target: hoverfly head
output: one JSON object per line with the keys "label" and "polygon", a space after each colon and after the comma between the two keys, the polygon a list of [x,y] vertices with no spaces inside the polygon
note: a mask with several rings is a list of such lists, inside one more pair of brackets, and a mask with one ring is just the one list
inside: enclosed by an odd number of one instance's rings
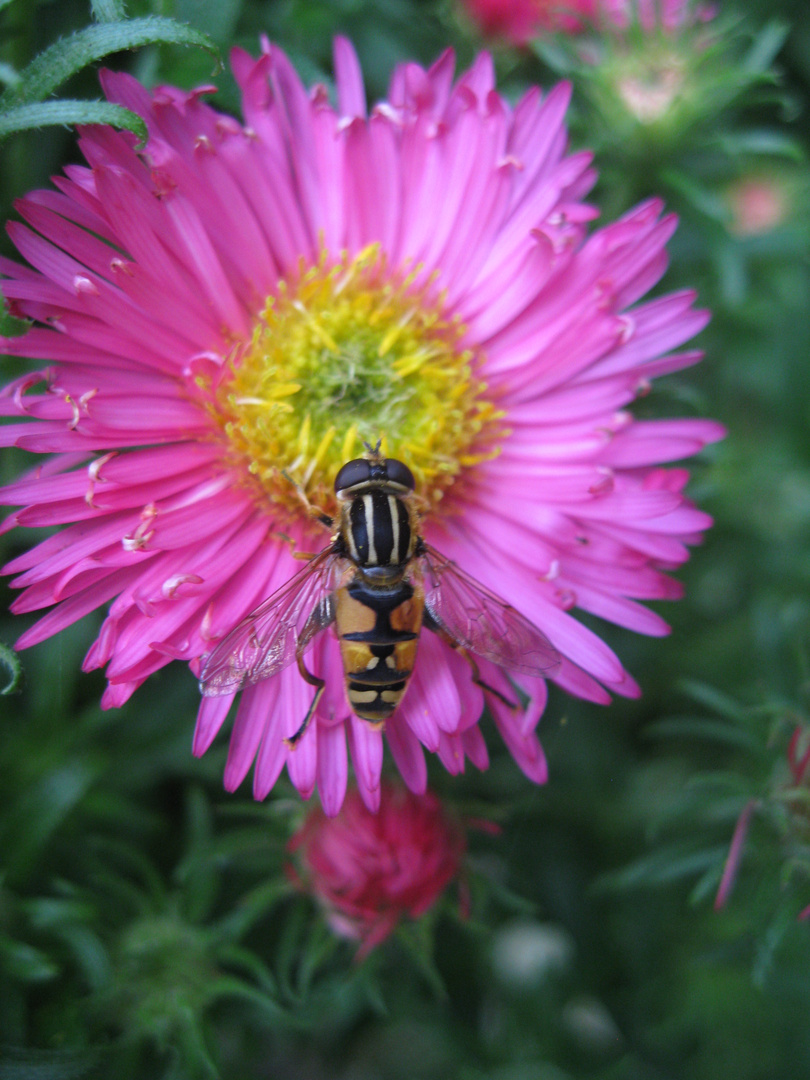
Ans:
{"label": "hoverfly head", "polygon": [[373,450],[366,443],[370,456],[352,460],[344,464],[338,472],[335,481],[335,492],[339,500],[350,499],[374,489],[396,496],[411,494],[415,489],[415,480],[412,472],[404,463],[392,458],[386,459],[379,453],[379,442]]}

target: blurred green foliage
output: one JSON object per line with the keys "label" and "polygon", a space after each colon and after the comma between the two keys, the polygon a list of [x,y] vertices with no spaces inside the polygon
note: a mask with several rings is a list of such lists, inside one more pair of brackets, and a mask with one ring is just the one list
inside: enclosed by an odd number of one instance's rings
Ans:
{"label": "blurred green foliage", "polygon": [[[463,813],[500,820],[501,836],[470,832],[471,918],[463,920],[452,893],[422,924],[410,924],[360,965],[284,875],[285,844],[301,811],[298,798],[282,781],[265,806],[222,792],[223,739],[200,761],[189,754],[198,690],[185,667],[158,673],[121,711],[100,711],[101,675],[82,675],[78,667],[99,623],[93,616],[23,656],[23,685],[0,700],[0,852],[0,1079],[272,1077],[276,1080],[563,1080],[580,1076],[608,1080],[759,1080],[810,1075],[810,926],[796,916],[810,901],[805,796],[791,785],[785,757],[790,733],[805,720],[810,570],[810,319],[808,120],[810,29],[803,0],[724,4],[722,18],[734,29],[710,57],[715,97],[651,157],[618,125],[595,120],[594,75],[548,44],[534,53],[497,50],[501,86],[512,96],[564,66],[576,85],[572,118],[575,145],[598,146],[602,178],[594,198],[610,218],[650,192],[662,194],[682,218],[665,287],[695,287],[715,317],[702,339],[707,362],[665,382],[642,404],[646,411],[717,416],[731,433],[695,467],[691,492],[717,523],[684,572],[687,599],[661,608],[674,627],[671,639],[652,641],[598,626],[643,684],[644,698],[603,709],[554,693],[542,725],[552,778],[543,790],[527,783],[490,731],[490,772],[451,779],[432,761],[431,784]],[[330,79],[331,36],[345,32],[358,47],[371,98],[382,96],[393,63],[410,56],[427,63],[450,42],[466,63],[480,43],[450,2],[408,0],[129,0],[128,18],[174,20],[211,39],[224,58],[233,42],[255,52],[261,32],[281,42],[306,79]],[[0,5],[0,78],[12,98],[29,63],[55,41],[122,18],[123,4],[68,0],[16,0]],[[51,127],[9,137],[1,146],[0,197],[5,218],[14,200],[77,157],[71,130]],[[104,57],[149,83],[219,83],[219,107],[238,111],[234,83],[202,47],[153,44]],[[754,179],[778,194],[779,219],[754,232],[740,223],[739,183]],[[721,911],[712,909],[736,821],[750,799],[757,803],[732,894]],[[98,98],[96,67],[81,64],[54,91],[75,101]],[[29,619],[6,614],[12,595],[2,584],[0,641],[13,642]],[[35,541],[21,528],[1,538],[3,562]],[[7,452],[0,468],[5,483],[25,465],[25,455]],[[1,655],[3,685],[15,681],[14,660]]]}

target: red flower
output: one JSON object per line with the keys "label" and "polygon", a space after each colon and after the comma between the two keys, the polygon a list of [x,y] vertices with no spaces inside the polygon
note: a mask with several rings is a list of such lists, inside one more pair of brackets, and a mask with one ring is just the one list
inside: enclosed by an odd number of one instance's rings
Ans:
{"label": "red flower", "polygon": [[515,46],[525,45],[533,36],[560,31],[567,33],[575,33],[583,29],[583,19],[591,19],[595,14],[595,0],[463,0],[465,9],[486,37],[502,37]]}
{"label": "red flower", "polygon": [[321,808],[314,808],[290,842],[289,851],[297,856],[297,866],[289,871],[298,885],[318,899],[324,908],[331,928],[341,936],[362,941],[357,958],[361,958],[388,936],[404,916],[418,918],[434,905],[449,883],[457,877],[466,848],[466,836],[459,822],[448,815],[437,796],[429,791],[419,797],[401,786],[382,782],[379,812],[369,812],[356,788],[349,792],[337,817],[328,817]]}

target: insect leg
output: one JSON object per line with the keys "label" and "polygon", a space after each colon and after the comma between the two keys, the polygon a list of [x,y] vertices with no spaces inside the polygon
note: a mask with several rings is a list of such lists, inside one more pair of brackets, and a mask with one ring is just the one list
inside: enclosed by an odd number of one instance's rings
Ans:
{"label": "insect leg", "polygon": [[315,675],[308,670],[304,662],[304,653],[314,637],[331,624],[335,617],[335,607],[333,595],[329,595],[320,601],[310,614],[299,636],[296,651],[297,666],[302,677],[311,685],[316,687],[316,691],[302,724],[293,735],[284,740],[287,746],[294,750],[308,728],[325,687],[325,680]]}
{"label": "insect leg", "polygon": [[306,731],[311,721],[318,703],[324,691],[325,685],[325,680],[308,671],[304,662],[303,657],[298,655],[298,669],[303,678],[311,685],[316,686],[316,691],[309,708],[301,725],[293,735],[283,740],[289,748],[294,750]]}
{"label": "insect leg", "polygon": [[480,687],[485,691],[495,696],[506,706],[513,711],[518,711],[519,705],[482,679],[475,659],[461,646],[456,645],[456,651],[470,664],[472,671],[472,682]]}
{"label": "insect leg", "polygon": [[291,537],[285,533],[277,532],[272,535],[285,542],[289,546],[293,558],[306,561],[310,561],[316,558],[321,552],[307,552],[296,550],[296,541]]}
{"label": "insect leg", "polygon": [[334,528],[334,519],[327,514],[321,509],[310,502],[303,487],[299,484],[283,469],[282,474],[290,483],[294,488],[308,515],[330,529]]}
{"label": "insect leg", "polygon": [[472,670],[472,680],[474,684],[480,686],[485,692],[493,695],[514,712],[518,710],[519,706],[501,692],[484,681],[481,677],[476,660],[465,647],[460,644],[445,628],[434,619],[426,609],[423,620],[423,626],[434,633],[467,661]]}

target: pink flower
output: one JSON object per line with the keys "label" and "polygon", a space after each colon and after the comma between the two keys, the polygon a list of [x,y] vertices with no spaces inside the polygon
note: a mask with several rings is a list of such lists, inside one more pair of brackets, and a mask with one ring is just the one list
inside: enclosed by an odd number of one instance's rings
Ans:
{"label": "pink flower", "polygon": [[463,0],[462,7],[485,36],[504,39],[516,47],[525,46],[531,39],[557,33],[575,36],[592,29],[607,34],[623,33],[635,25],[646,35],[660,31],[670,34],[698,22],[707,22],[715,16],[715,5],[696,3],[692,0]]}
{"label": "pink flower", "polygon": [[[337,106],[320,86],[306,92],[283,52],[267,43],[258,61],[235,49],[232,65],[244,95],[245,126],[204,104],[201,91],[147,90],[127,75],[104,73],[107,97],[142,113],[150,129],[148,147],[103,126],[82,129],[79,145],[88,162],[17,203],[26,224],[10,223],[8,232],[30,267],[4,260],[2,289],[14,312],[35,322],[25,336],[0,342],[1,351],[47,361],[4,389],[0,412],[20,419],[0,429],[3,443],[52,456],[2,492],[2,502],[23,506],[3,526],[65,527],[4,567],[18,589],[17,613],[52,607],[16,644],[32,647],[110,600],[109,613],[84,662],[85,671],[107,666],[103,707],[120,706],[154,672],[178,658],[193,668],[232,627],[300,569],[289,548],[323,548],[327,538],[305,514],[288,477],[292,474],[314,503],[332,511],[334,474],[371,439],[412,468],[425,505],[424,538],[543,629],[562,658],[553,680],[576,696],[600,703],[641,692],[607,644],[572,615],[576,607],[644,634],[667,634],[667,624],[637,601],[677,598],[682,587],[668,576],[711,522],[682,494],[688,473],[659,466],[693,454],[723,434],[718,424],[702,419],[636,420],[626,407],[657,377],[696,363],[699,351],[676,351],[708,321],[688,290],[640,302],[664,272],[675,220],[653,199],[588,237],[595,210],[582,200],[595,181],[588,152],[566,155],[567,86],[531,91],[512,109],[497,93],[488,54],[455,81],[450,51],[427,70],[407,63],[394,71],[389,96],[367,115],[360,70],[349,43],[336,40]],[[294,751],[283,740],[297,730],[313,696],[295,666],[244,690],[236,713],[224,783],[235,790],[255,761],[254,794],[264,799],[284,767],[305,798],[317,787],[328,815],[343,803],[350,751],[361,796],[371,809],[379,805],[384,733],[354,716],[347,705],[337,640],[324,632],[306,659],[327,684],[314,721]],[[479,723],[485,700],[463,658],[429,634],[406,696],[384,731],[391,754],[411,791],[426,790],[425,746],[453,773],[489,762]],[[495,725],[526,776],[543,783],[547,768],[535,729],[546,703],[546,681],[520,677],[528,707],[515,711],[489,695]],[[202,700],[192,748],[202,755],[225,720],[233,695]],[[482,660],[482,678],[513,697],[502,670]]]}
{"label": "pink flower", "polygon": [[534,37],[556,32],[576,33],[582,30],[585,22],[593,18],[599,0],[464,0],[463,7],[485,36],[503,38],[512,45],[523,46]]}
{"label": "pink flower", "polygon": [[378,813],[370,813],[358,791],[351,789],[337,817],[327,817],[319,807],[311,811],[290,842],[289,849],[296,857],[297,869],[291,869],[291,877],[324,906],[331,928],[340,936],[363,942],[357,956],[361,958],[388,936],[405,915],[416,920],[428,911],[459,873],[466,848],[466,837],[460,824],[446,814],[438,797],[429,790],[419,797],[401,787],[383,781]]}
{"label": "pink flower", "polygon": [[739,236],[755,236],[767,233],[785,223],[792,208],[788,186],[780,176],[763,174],[743,177],[727,190],[726,198],[731,214],[730,231]]}
{"label": "pink flower", "polygon": [[597,0],[599,20],[606,29],[618,29],[623,30],[637,24],[645,34],[652,34],[660,30],[671,33],[700,22],[708,22],[716,16],[716,5],[708,3],[697,3],[693,0]]}

